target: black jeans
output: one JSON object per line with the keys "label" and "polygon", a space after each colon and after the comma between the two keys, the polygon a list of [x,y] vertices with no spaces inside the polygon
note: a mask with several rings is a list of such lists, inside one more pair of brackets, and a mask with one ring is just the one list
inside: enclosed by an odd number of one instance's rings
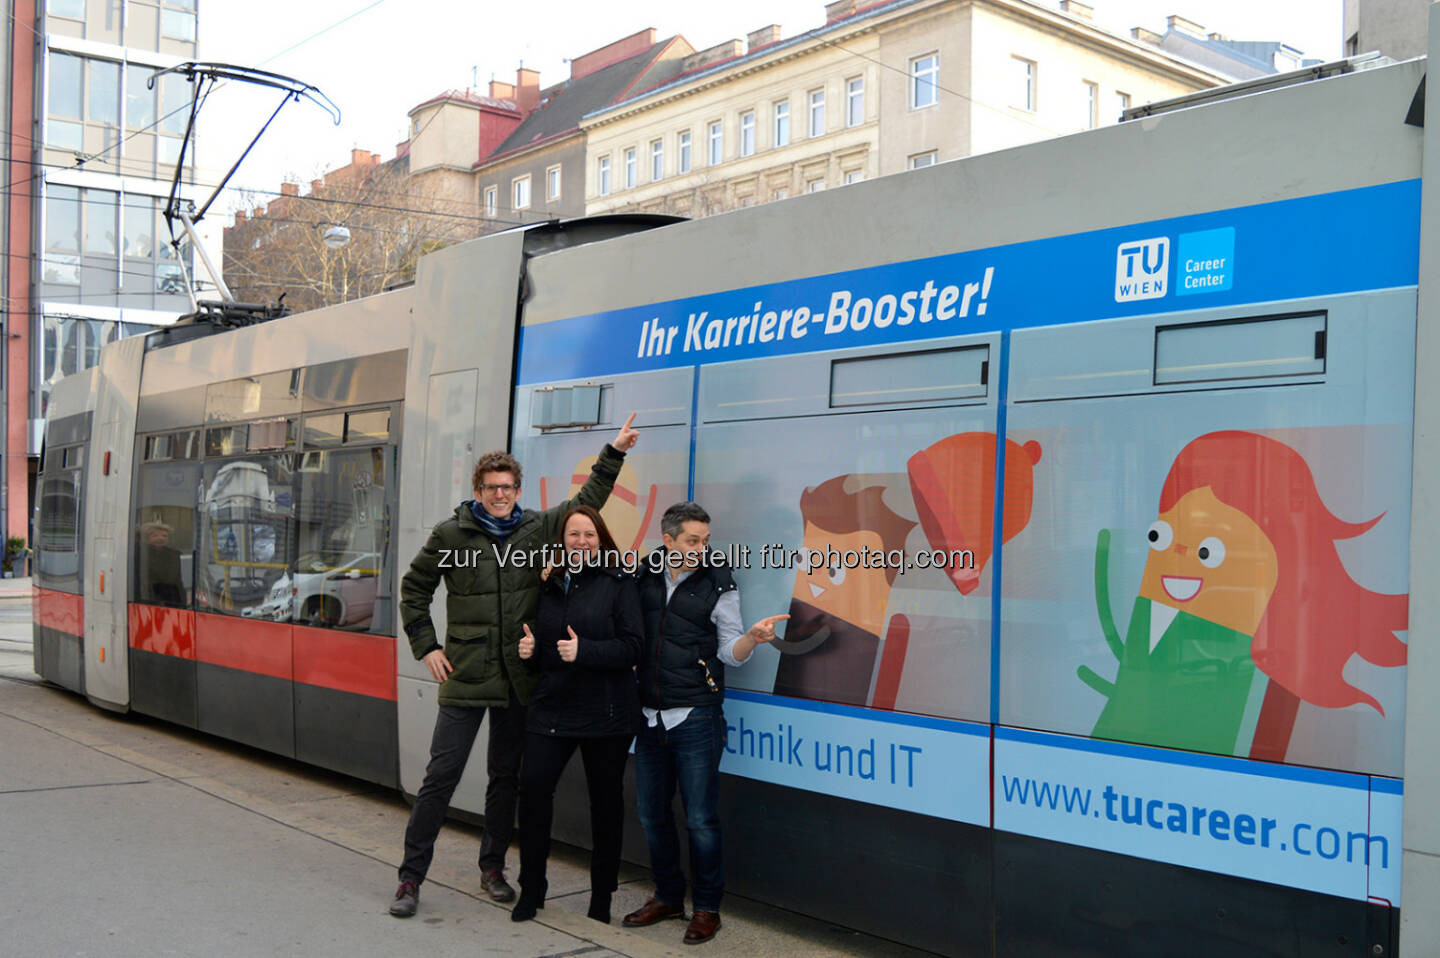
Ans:
{"label": "black jeans", "polygon": [[482,873],[504,868],[505,855],[513,837],[520,765],[524,746],[525,707],[516,702],[512,690],[509,707],[470,707],[440,706],[432,740],[430,760],[405,833],[405,859],[399,871],[401,881],[423,882],[433,856],[434,844],[468,760],[476,736],[487,710],[490,714],[487,760],[488,780],[485,803],[485,827],[479,854],[479,866]]}
{"label": "black jeans", "polygon": [[521,793],[520,822],[521,869],[519,876],[522,897],[538,905],[543,904],[548,886],[546,875],[556,784],[577,746],[581,752],[589,796],[592,835],[591,896],[611,894],[617,887],[624,821],[623,775],[632,735],[590,738],[557,737],[532,732],[526,735]]}

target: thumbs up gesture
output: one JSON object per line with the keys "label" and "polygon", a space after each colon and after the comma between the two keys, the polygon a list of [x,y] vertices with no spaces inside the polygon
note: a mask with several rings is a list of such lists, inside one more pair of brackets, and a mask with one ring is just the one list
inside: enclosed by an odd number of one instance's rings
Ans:
{"label": "thumbs up gesture", "polygon": [[535,639],[527,623],[523,625],[524,634],[518,644],[518,652],[521,659],[529,659],[534,655],[535,649]]}
{"label": "thumbs up gesture", "polygon": [[568,639],[557,640],[557,648],[562,661],[572,663],[576,661],[578,650],[578,637],[572,628],[567,626]]}

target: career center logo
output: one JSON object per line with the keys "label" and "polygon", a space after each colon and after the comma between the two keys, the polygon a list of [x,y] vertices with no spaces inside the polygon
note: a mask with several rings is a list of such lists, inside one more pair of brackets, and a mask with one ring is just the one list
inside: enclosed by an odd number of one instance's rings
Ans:
{"label": "career center logo", "polygon": [[1115,287],[1115,302],[1124,302],[1165,297],[1168,290],[1170,242],[1168,236],[1121,243],[1117,248]]}

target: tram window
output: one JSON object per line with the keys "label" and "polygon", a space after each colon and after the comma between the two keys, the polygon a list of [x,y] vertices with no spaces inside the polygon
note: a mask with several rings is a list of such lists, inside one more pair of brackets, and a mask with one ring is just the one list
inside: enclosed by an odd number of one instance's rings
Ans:
{"label": "tram window", "polygon": [[154,435],[145,437],[143,455],[144,461],[167,460],[183,460],[199,458],[199,430],[187,430],[178,432]]}
{"label": "tram window", "polygon": [[390,554],[388,515],[385,482],[385,447],[328,451],[309,455],[322,457],[317,468],[307,469],[298,476],[296,563],[288,577],[295,621],[312,626],[378,632],[388,631],[391,624],[377,599]]}
{"label": "tram window", "polygon": [[347,414],[346,420],[345,441],[348,444],[360,442],[385,442],[389,436],[390,411],[386,409]]}
{"label": "tram window", "polygon": [[134,602],[179,607],[188,607],[193,586],[196,490],[200,483],[201,466],[193,462],[160,462],[141,466],[137,479],[135,524],[136,535],[132,581]]}
{"label": "tram window", "polygon": [[250,423],[246,450],[253,451],[288,448],[294,447],[296,428],[294,421],[280,420]]}
{"label": "tram window", "polygon": [[339,413],[335,414],[306,416],[304,423],[305,439],[306,446],[333,446],[341,444],[344,434],[346,415]]}
{"label": "tram window", "polygon": [[1326,313],[1189,324],[1156,328],[1154,384],[1158,385],[1287,376],[1324,374],[1325,370],[1325,345]]}
{"label": "tram window", "polygon": [[274,417],[300,412],[300,370],[283,370],[276,372],[210,384],[206,391],[205,422],[210,423]]}
{"label": "tram window", "polygon": [[831,367],[830,407],[945,401],[986,397],[988,346],[922,351],[833,361]]}
{"label": "tram window", "polygon": [[195,605],[199,609],[281,621],[289,619],[288,578],[292,553],[293,529],[292,455],[281,453],[220,462],[205,462],[200,484],[199,522],[195,566]]}
{"label": "tram window", "polygon": [[40,510],[38,527],[36,577],[39,587],[78,594],[80,586],[80,558],[83,541],[81,533],[81,506],[80,471],[74,470],[43,478],[39,490]]}
{"label": "tram window", "polygon": [[205,456],[226,456],[238,454],[246,449],[249,427],[245,425],[239,426],[210,428],[206,432]]}

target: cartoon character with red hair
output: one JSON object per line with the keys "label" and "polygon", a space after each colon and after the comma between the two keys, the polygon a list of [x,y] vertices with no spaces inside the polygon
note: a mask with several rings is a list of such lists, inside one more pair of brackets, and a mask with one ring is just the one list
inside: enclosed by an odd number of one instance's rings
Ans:
{"label": "cartoon character with red hair", "polygon": [[1123,643],[1108,604],[1109,529],[1099,532],[1095,569],[1097,608],[1105,638],[1120,664],[1113,683],[1083,665],[1078,676],[1108,700],[1093,730],[1094,737],[1283,761],[1301,701],[1332,709],[1363,703],[1383,712],[1379,702],[1344,679],[1343,669],[1353,654],[1384,668],[1405,665],[1407,647],[1394,633],[1408,628],[1408,596],[1375,593],[1357,584],[1345,570],[1335,542],[1363,535],[1384,516],[1353,524],[1334,516],[1321,500],[1308,464],[1294,449],[1274,439],[1248,432],[1223,430],[1190,441],[1176,459],[1162,488],[1158,518],[1145,533],[1151,550]]}

